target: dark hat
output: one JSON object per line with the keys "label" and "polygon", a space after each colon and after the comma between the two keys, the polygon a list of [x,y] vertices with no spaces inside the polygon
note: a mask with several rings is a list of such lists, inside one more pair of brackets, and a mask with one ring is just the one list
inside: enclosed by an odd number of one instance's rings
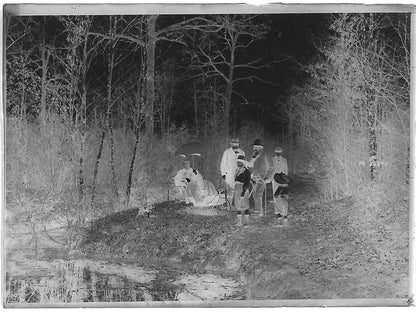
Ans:
{"label": "dark hat", "polygon": [[253,146],[259,146],[263,147],[263,145],[260,139],[256,139],[253,144]]}
{"label": "dark hat", "polygon": [[289,182],[289,177],[284,173],[276,173],[273,178],[276,183],[283,184],[288,184]]}
{"label": "dark hat", "polygon": [[237,162],[243,162],[244,164],[245,160],[245,156],[243,155],[239,155],[237,159]]}
{"label": "dark hat", "polygon": [[237,163],[240,163],[244,165],[242,166],[247,166],[248,163],[247,162],[245,159],[245,156],[243,155],[239,155],[237,159]]}

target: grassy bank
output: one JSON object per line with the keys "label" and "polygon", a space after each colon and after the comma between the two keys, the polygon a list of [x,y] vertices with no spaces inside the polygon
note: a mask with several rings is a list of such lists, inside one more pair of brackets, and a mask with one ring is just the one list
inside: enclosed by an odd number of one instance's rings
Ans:
{"label": "grassy bank", "polygon": [[[104,258],[151,267],[168,267],[180,272],[228,274],[237,277],[245,287],[245,298],[250,299],[362,298],[407,297],[408,233],[397,232],[405,226],[397,220],[385,228],[383,221],[365,223],[362,218],[358,222],[356,216],[366,203],[350,197],[333,201],[323,201],[316,192],[316,188],[307,182],[295,181],[292,190],[289,227],[275,227],[270,205],[267,218],[253,219],[250,226],[241,228],[235,226],[235,212],[222,216],[211,217],[182,214],[186,207],[176,203],[159,204],[151,218],[137,217],[137,210],[126,211],[97,221],[87,231],[79,249],[87,257]],[[405,203],[396,202],[395,209],[406,209]],[[389,213],[385,205],[379,205],[380,209]],[[386,229],[391,229],[390,235],[386,235]]]}

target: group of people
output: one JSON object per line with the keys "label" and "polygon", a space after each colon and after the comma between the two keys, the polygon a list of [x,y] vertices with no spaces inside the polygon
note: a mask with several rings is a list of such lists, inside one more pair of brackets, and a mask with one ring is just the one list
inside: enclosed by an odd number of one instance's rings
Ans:
{"label": "group of people", "polygon": [[[239,226],[248,224],[250,216],[249,201],[251,195],[254,201],[254,211],[257,217],[263,217],[265,214],[265,203],[263,203],[263,197],[266,188],[266,184],[272,183],[274,211],[278,224],[284,225],[288,223],[288,169],[287,160],[282,155],[283,151],[281,147],[276,147],[271,161],[266,157],[263,144],[260,139],[256,139],[252,145],[252,156],[247,158],[244,152],[240,147],[239,139],[234,138],[230,140],[230,148],[224,151],[220,166],[226,197],[230,204],[237,212],[237,220]],[[212,183],[203,179],[201,175],[196,169],[192,168],[189,160],[184,160],[184,168],[180,170],[174,178],[175,184],[187,204],[192,204],[195,206],[202,206],[208,204],[218,195]]]}
{"label": "group of people", "polygon": [[248,224],[250,216],[249,205],[250,194],[254,201],[254,212],[260,217],[265,216],[265,202],[263,206],[263,197],[266,188],[266,184],[272,183],[274,210],[278,224],[288,225],[288,169],[287,160],[282,155],[283,149],[279,147],[274,148],[274,155],[271,162],[266,156],[261,140],[257,139],[253,142],[252,147],[253,151],[251,157],[247,158],[244,152],[240,147],[240,143],[238,139],[234,138],[230,142],[231,147],[224,152],[222,159],[220,168],[222,176],[226,184],[227,196],[228,201],[234,206],[237,212],[238,225],[244,225]]}

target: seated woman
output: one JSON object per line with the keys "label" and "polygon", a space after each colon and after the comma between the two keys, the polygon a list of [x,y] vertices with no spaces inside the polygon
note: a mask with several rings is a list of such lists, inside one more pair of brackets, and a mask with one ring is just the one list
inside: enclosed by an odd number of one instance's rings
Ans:
{"label": "seated woman", "polygon": [[187,191],[188,185],[193,181],[202,179],[202,178],[195,169],[191,168],[191,164],[189,160],[184,160],[184,168],[178,171],[178,172],[174,178],[174,182],[175,186],[181,195],[181,197],[186,203],[187,204],[191,203],[191,201],[189,195]]}
{"label": "seated woman", "polygon": [[210,181],[204,180],[201,174],[195,169],[191,168],[190,161],[185,159],[184,164],[184,168],[180,170],[177,174],[174,179],[175,185],[181,193],[183,199],[184,199],[187,205],[191,203],[195,206],[207,206],[213,199],[217,194],[214,186]]}

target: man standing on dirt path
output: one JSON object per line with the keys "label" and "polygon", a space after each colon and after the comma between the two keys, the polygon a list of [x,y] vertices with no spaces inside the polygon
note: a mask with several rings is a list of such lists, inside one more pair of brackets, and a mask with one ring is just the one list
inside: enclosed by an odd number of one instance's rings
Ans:
{"label": "man standing on dirt path", "polygon": [[225,182],[226,186],[225,186],[227,194],[227,199],[232,206],[233,204],[234,193],[235,183],[235,174],[237,166],[237,159],[239,155],[245,156],[244,151],[239,148],[240,142],[238,138],[232,138],[230,142],[231,147],[224,151],[221,162],[220,167],[222,178]]}
{"label": "man standing on dirt path", "polygon": [[237,166],[235,178],[235,195],[234,200],[237,211],[237,226],[248,225],[249,219],[249,200],[251,185],[251,172],[246,168],[247,162],[244,156],[240,155],[237,159]]}
{"label": "man standing on dirt path", "polygon": [[287,159],[282,156],[283,149],[280,147],[276,147],[274,150],[275,154],[272,159],[273,167],[273,172],[272,187],[273,193],[274,213],[277,218],[278,225],[288,225],[288,181],[287,177],[288,173],[288,168]]}
{"label": "man standing on dirt path", "polygon": [[249,161],[248,167],[252,172],[252,179],[254,182],[253,196],[255,207],[255,212],[258,213],[258,217],[263,217],[265,213],[265,210],[263,206],[263,196],[265,189],[265,180],[272,172],[272,167],[265,155],[264,147],[260,139],[256,139],[253,144],[253,153],[251,158]]}

